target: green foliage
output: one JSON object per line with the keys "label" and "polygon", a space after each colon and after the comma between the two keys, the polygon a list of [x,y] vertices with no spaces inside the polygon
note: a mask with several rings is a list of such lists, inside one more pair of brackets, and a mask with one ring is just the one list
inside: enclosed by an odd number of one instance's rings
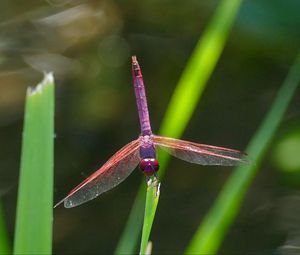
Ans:
{"label": "green foliage", "polygon": [[29,89],[27,93],[23,137],[21,163],[19,182],[17,213],[15,232],[14,250],[14,254],[51,254],[52,248],[52,230],[53,208],[53,164],[54,116],[54,83],[52,74],[46,74],[44,80],[34,89]]}
{"label": "green foliage", "polygon": [[127,224],[125,229],[124,230],[122,237],[117,246],[115,252],[115,254],[122,254],[122,251],[128,251],[133,249],[132,244],[132,236],[137,238],[139,236],[140,232],[140,228],[137,228],[136,225],[137,223],[140,227],[141,226],[143,219],[143,212],[141,209],[144,205],[145,198],[146,192],[145,183],[142,184],[144,185],[140,185],[140,188],[134,202],[134,205],[130,214],[127,220]]}
{"label": "green foliage", "polygon": [[160,191],[160,184],[156,178],[155,177],[150,179],[149,180],[147,184],[147,190],[146,201],[144,219],[142,235],[141,241],[140,254],[145,254],[145,253],[149,239],[150,234],[155,214],[159,199]]}
{"label": "green foliage", "polygon": [[188,254],[216,254],[220,245],[223,240],[225,235],[236,216],[251,182],[253,179],[268,148],[293,95],[300,81],[300,52],[295,63],[292,67],[286,79],[278,93],[276,98],[262,124],[255,134],[248,146],[247,151],[252,159],[252,163],[248,165],[237,167],[234,172],[226,183],[221,192],[214,205],[198,229],[185,253]]}
{"label": "green foliage", "polygon": [[[241,4],[241,0],[223,0],[218,7],[212,19],[195,48],[177,85],[169,105],[159,133],[162,135],[177,138],[181,136],[187,125],[199,101],[208,80],[222,52],[231,27]],[[128,221],[115,252],[115,254],[130,254],[134,253],[137,244],[139,232],[141,228],[142,221],[137,220],[133,222]],[[160,152],[159,158],[160,162],[160,168],[159,175],[162,179],[169,157],[166,153]],[[129,219],[133,219],[133,215],[139,215],[138,220],[143,213],[143,208],[134,204]],[[126,247],[119,245],[125,243],[125,239],[127,243]],[[134,230],[132,234],[128,229]],[[140,197],[140,193],[136,196]]]}

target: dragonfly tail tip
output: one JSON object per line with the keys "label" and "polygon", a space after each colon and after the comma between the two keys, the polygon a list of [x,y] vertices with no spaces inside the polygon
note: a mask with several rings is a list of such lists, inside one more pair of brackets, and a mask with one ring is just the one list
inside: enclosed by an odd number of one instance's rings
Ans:
{"label": "dragonfly tail tip", "polygon": [[132,57],[132,61],[133,63],[137,62],[137,58],[134,54]]}

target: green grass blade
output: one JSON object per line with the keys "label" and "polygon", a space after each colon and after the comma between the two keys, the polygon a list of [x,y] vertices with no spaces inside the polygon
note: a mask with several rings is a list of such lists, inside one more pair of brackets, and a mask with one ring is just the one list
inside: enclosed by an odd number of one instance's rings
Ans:
{"label": "green grass blade", "polygon": [[10,254],[10,248],[9,241],[7,233],[7,231],[6,227],[4,214],[2,205],[0,202],[0,254]]}
{"label": "green grass blade", "polygon": [[[159,134],[169,136],[176,138],[180,137],[188,123],[204,90],[206,84],[222,52],[231,27],[241,4],[242,0],[222,0],[207,28],[198,42],[177,85],[174,93],[172,97],[165,116]],[[135,252],[135,248],[137,244],[141,226],[138,221],[133,224],[128,221],[119,242],[115,254],[131,254]],[[164,173],[169,157],[167,154],[161,152],[159,156],[160,166],[159,175],[161,179]],[[143,212],[143,207],[134,205],[130,215],[141,215]],[[127,242],[126,249],[120,249],[120,243],[124,243],[126,239]],[[136,229],[130,234],[127,229]]]}
{"label": "green grass blade", "polygon": [[142,234],[140,250],[140,254],[145,254],[148,243],[151,230],[155,214],[159,199],[160,191],[160,184],[159,184],[157,179],[156,178],[152,178],[148,180],[147,188],[146,201],[144,219]]}
{"label": "green grass blade", "polygon": [[53,161],[54,118],[54,83],[52,74],[46,74],[44,80],[34,89],[29,89],[27,93],[22,148],[21,164],[19,182],[17,212],[14,246],[14,254],[51,254],[52,248],[52,229],[53,207]]}
{"label": "green grass blade", "polygon": [[[136,228],[136,225],[141,226],[143,221],[143,211],[139,209],[144,207],[144,198],[146,194],[146,187],[144,183],[142,184],[134,202],[134,205],[130,214],[128,218],[126,228],[124,229],[123,236],[119,242],[117,247],[115,251],[115,254],[125,254],[121,251],[127,251],[132,250],[132,236],[138,237],[140,233],[140,228]],[[130,254],[132,253],[127,253]]]}
{"label": "green grass blade", "polygon": [[214,205],[196,232],[192,240],[185,253],[186,254],[215,254],[224,238],[227,231],[237,214],[241,205],[243,199],[248,189],[251,182],[255,175],[269,145],[276,131],[292,97],[300,81],[300,52],[287,77],[279,91],[276,98],[271,107],[261,126],[255,134],[247,148],[247,151],[251,157],[252,163],[249,165],[237,167],[234,172],[226,183],[221,192]]}
{"label": "green grass blade", "polygon": [[171,136],[176,138],[181,136],[190,119],[201,96],[205,87],[206,83],[210,77],[223,50],[227,38],[242,0],[222,0],[215,13],[213,18],[197,44],[195,49],[188,62],[177,85],[162,123],[160,134],[166,136]]}

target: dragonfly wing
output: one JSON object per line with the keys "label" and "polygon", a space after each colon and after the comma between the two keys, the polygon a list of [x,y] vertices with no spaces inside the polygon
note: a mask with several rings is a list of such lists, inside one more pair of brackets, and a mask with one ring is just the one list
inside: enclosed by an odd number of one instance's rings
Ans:
{"label": "dragonfly wing", "polygon": [[246,158],[246,154],[237,150],[214,146],[209,145],[199,144],[187,141],[171,138],[154,135],[153,138],[154,144],[168,151],[172,155],[182,160],[197,164],[204,165],[221,165],[228,166],[237,165],[243,163],[248,163],[248,160]]}
{"label": "dragonfly wing", "polygon": [[139,147],[140,143],[138,139],[126,145],[116,153],[99,169],[77,186],[62,200],[57,204],[56,203],[55,207],[64,201],[64,207],[69,208],[74,207],[93,199],[103,193],[113,188],[119,184],[128,177],[138,164],[140,160],[139,153]]}

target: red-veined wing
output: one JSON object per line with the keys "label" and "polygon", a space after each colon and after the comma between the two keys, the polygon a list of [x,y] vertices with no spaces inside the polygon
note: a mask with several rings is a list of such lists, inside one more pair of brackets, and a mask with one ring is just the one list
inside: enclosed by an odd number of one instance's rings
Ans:
{"label": "red-veined wing", "polygon": [[172,155],[180,159],[193,163],[203,165],[221,165],[228,166],[237,165],[243,163],[248,163],[248,160],[245,158],[246,154],[237,150],[214,146],[194,143],[192,142],[165,137],[153,135],[153,140],[154,144],[168,151]]}
{"label": "red-veined wing", "polygon": [[140,160],[139,153],[138,149],[140,144],[139,139],[137,139],[126,145],[111,157],[100,169],[95,172],[72,190],[65,198],[55,205],[55,207],[64,201],[64,207],[69,208],[74,207],[93,199],[103,193],[115,187],[116,186],[128,177],[138,164]]}

